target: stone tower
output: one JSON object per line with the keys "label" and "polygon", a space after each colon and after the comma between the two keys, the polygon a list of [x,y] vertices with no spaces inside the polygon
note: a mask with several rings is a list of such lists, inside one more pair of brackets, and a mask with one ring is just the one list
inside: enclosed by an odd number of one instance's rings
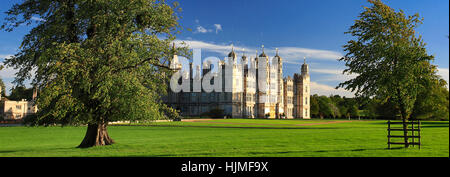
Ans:
{"label": "stone tower", "polygon": [[[256,80],[257,78],[257,108],[258,114],[257,112],[257,117],[261,117],[266,118],[266,114],[273,118],[275,117],[275,111],[270,109],[269,97],[270,93],[270,72],[269,57],[265,54],[264,50],[264,46],[262,46],[262,52],[259,56],[256,61],[257,63],[257,72],[256,70],[257,75]],[[259,75],[262,74],[264,75]]]}
{"label": "stone tower", "polygon": [[294,74],[294,96],[295,118],[310,119],[310,82],[309,67],[306,63],[306,58],[301,68],[301,74]]}
{"label": "stone tower", "polygon": [[285,112],[284,109],[284,90],[283,71],[283,63],[282,59],[279,55],[278,53],[278,49],[276,49],[276,54],[272,63],[276,68],[276,87],[277,85],[276,92],[276,99],[277,97],[275,109],[276,114],[276,118],[281,118],[281,115]]}

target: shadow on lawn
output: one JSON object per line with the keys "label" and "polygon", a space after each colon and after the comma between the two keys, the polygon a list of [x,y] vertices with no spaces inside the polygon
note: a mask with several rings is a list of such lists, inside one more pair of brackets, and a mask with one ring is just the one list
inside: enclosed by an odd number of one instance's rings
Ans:
{"label": "shadow on lawn", "polygon": [[[12,153],[21,152],[28,152],[37,151],[35,150],[28,150],[22,149],[20,150],[0,150],[0,154]],[[69,150],[78,149],[75,146],[74,147],[60,148],[50,148],[39,150],[42,151],[58,150]]]}
{"label": "shadow on lawn", "polygon": [[225,128],[244,129],[342,129],[345,127],[260,127],[254,126],[256,127],[244,126],[203,126],[185,125],[112,125],[115,126],[140,126],[159,127],[184,127],[203,128]]}
{"label": "shadow on lawn", "polygon": [[[339,152],[358,152],[370,150],[389,150],[386,148],[373,148],[371,149],[360,149],[340,150],[325,150],[307,151],[303,150],[293,151],[287,151],[267,152],[245,152],[251,155],[274,155],[279,154],[298,153],[320,153]],[[217,152],[213,152],[209,153],[200,153],[184,154],[181,155],[188,155],[189,157],[196,156],[204,156],[215,157],[217,156]],[[181,154],[163,154],[159,155],[155,155],[154,157],[171,157],[178,156]],[[404,149],[402,148],[390,148],[393,149]]]}
{"label": "shadow on lawn", "polygon": [[[432,128],[441,127],[439,128],[445,127],[449,127],[449,121],[434,121],[430,122],[432,121],[422,122],[421,120],[421,127]],[[371,124],[385,124],[387,127],[387,119],[386,122],[374,122]],[[401,120],[396,120],[399,121]]]}

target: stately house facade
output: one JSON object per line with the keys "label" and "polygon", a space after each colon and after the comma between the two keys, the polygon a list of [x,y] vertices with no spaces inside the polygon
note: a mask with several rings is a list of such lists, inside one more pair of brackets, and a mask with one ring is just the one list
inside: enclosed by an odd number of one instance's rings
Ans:
{"label": "stately house facade", "polygon": [[[222,84],[218,85],[222,88],[220,92],[214,91],[208,92],[203,89],[198,92],[187,92],[183,91],[175,92],[169,89],[167,97],[162,98],[167,105],[179,110],[183,116],[198,116],[203,115],[215,109],[221,109],[227,117],[240,118],[289,118],[310,119],[310,82],[309,69],[306,61],[301,67],[301,73],[296,73],[292,78],[290,76],[283,78],[283,59],[279,55],[277,50],[276,55],[269,62],[269,57],[264,52],[264,47],[262,53],[253,57],[248,57],[243,54],[239,59],[233,49],[224,60],[219,60],[217,69],[213,72],[211,63],[205,62],[202,65],[203,67],[200,73],[200,66],[195,66],[196,75],[194,72],[193,62],[189,63],[189,70],[182,73],[183,81],[188,82],[192,91],[195,82],[199,83],[206,74],[211,72],[215,76],[223,76],[211,79],[210,83],[214,84],[215,80],[222,80]],[[174,55],[170,65],[173,69],[177,69],[181,71],[181,65],[178,60],[178,56]],[[226,74],[232,77],[231,79],[226,79]],[[227,74],[226,67],[231,67]]]}
{"label": "stately house facade", "polygon": [[37,89],[33,89],[33,96],[32,100],[26,101],[28,100],[23,99],[19,101],[15,101],[9,100],[6,98],[2,98],[1,93],[2,93],[2,89],[0,86],[0,117],[1,117],[6,120],[16,120],[21,119],[29,115],[35,114],[37,111],[37,106],[35,103],[36,98],[37,94]]}

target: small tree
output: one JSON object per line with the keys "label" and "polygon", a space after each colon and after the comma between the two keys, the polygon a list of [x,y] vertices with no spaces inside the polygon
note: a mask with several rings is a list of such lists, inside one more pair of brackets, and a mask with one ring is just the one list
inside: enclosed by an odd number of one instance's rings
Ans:
{"label": "small tree", "polygon": [[[6,88],[4,83],[1,77],[0,78],[0,91],[1,97],[5,97],[6,96],[5,91],[6,93]],[[2,66],[0,66],[0,70],[2,70]]]}
{"label": "small tree", "polygon": [[6,21],[1,28],[10,31],[22,24],[33,24],[33,17],[39,17],[43,19],[36,22],[36,26],[24,38],[20,49],[16,55],[5,60],[5,64],[19,69],[15,82],[19,84],[33,75],[32,70],[37,69],[32,83],[40,88],[40,92],[37,102],[39,108],[37,120],[39,125],[46,125],[57,122],[63,125],[70,124],[80,124],[87,125],[87,132],[79,147],[86,147],[106,145],[114,143],[108,134],[107,129],[108,122],[123,120],[144,120],[165,118],[164,112],[173,110],[166,107],[161,101],[160,96],[166,92],[167,86],[166,82],[172,72],[168,67],[168,60],[176,53],[187,56],[186,48],[172,48],[172,43],[179,28],[177,10],[177,3],[171,5],[162,0],[138,0],[128,1],[120,0],[98,1],[68,0],[62,1],[40,0],[26,0],[19,4],[15,4],[7,13]]}
{"label": "small tree", "polygon": [[[347,68],[343,73],[358,74],[356,78],[343,82],[338,86],[352,91],[356,91],[356,96],[365,97],[371,97],[376,96],[384,100],[391,100],[404,122],[410,117],[417,95],[423,88],[424,83],[428,81],[430,76],[434,74],[431,69],[429,63],[434,57],[427,54],[425,46],[420,36],[416,36],[415,29],[422,21],[418,14],[411,16],[406,16],[403,11],[396,12],[395,10],[384,4],[379,0],[368,0],[373,5],[370,7],[364,7],[365,11],[361,13],[353,26],[352,25],[347,33],[358,39],[348,41],[344,48],[347,53],[340,61],[345,61]],[[405,146],[408,147],[407,128],[404,123]]]}
{"label": "small tree", "polygon": [[317,117],[319,113],[319,107],[318,96],[319,95],[315,94],[311,96],[310,107],[310,113],[312,116]]}
{"label": "small tree", "polygon": [[446,87],[448,83],[443,79],[436,79],[432,84],[427,86],[428,89],[423,91],[419,94],[415,103],[413,113],[412,111],[411,117],[418,119],[428,119],[449,120],[449,91]]}
{"label": "small tree", "polygon": [[321,96],[319,97],[318,98],[319,112],[319,116],[322,120],[324,117],[333,116],[333,112],[330,106],[331,104],[331,100],[326,96]]}

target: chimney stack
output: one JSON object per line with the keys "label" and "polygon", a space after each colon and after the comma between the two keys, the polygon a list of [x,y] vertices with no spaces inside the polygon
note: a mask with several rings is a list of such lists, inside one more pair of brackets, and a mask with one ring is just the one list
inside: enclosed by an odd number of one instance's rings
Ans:
{"label": "chimney stack", "polygon": [[37,95],[37,87],[34,87],[33,92],[32,101],[36,101]]}

